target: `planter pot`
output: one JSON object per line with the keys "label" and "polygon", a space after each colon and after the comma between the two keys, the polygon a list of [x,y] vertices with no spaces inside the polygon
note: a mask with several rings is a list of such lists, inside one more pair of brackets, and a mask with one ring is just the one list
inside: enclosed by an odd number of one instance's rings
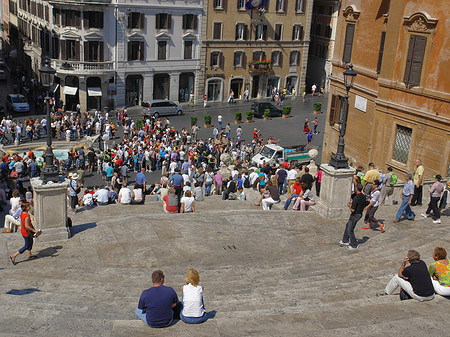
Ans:
{"label": "planter pot", "polygon": [[290,118],[290,114],[286,115],[282,115],[283,118]]}
{"label": "planter pot", "polygon": [[269,117],[264,117],[264,120],[271,120],[271,118]]}
{"label": "planter pot", "polygon": [[246,123],[252,123],[254,121],[252,120],[246,120]]}
{"label": "planter pot", "polygon": [[314,111],[314,114],[321,114],[321,111]]}
{"label": "planter pot", "polygon": [[235,120],[234,123],[236,124],[240,124],[243,122]]}
{"label": "planter pot", "polygon": [[204,128],[208,128],[213,126],[210,124],[204,124]]}

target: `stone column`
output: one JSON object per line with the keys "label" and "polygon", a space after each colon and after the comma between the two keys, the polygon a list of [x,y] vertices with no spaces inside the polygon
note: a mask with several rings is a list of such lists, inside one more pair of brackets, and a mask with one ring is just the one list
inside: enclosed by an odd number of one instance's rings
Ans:
{"label": "stone column", "polygon": [[354,168],[342,169],[337,170],[327,164],[321,165],[321,167],[323,172],[321,185],[320,198],[316,208],[318,214],[327,219],[339,219],[348,217],[350,213],[347,204],[351,197],[351,187],[353,176],[356,171]]}
{"label": "stone column", "polygon": [[178,101],[179,91],[179,78],[181,73],[179,72],[171,72],[170,75],[170,87],[169,100]]}
{"label": "stone column", "polygon": [[66,226],[67,218],[67,194],[68,182],[66,181],[62,183],[51,183],[44,184],[40,178],[31,178],[31,184],[33,191],[35,226],[36,229],[40,229],[44,232],[37,240],[44,242],[48,242],[65,240],[70,237],[70,232]]}

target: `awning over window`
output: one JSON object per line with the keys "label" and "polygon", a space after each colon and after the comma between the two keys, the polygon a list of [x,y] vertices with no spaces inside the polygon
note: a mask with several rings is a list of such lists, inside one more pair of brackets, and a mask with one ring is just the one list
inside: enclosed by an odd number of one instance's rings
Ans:
{"label": "awning over window", "polygon": [[102,94],[101,88],[97,87],[92,87],[94,88],[88,88],[88,96],[100,96],[101,98]]}
{"label": "awning over window", "polygon": [[65,86],[64,89],[63,93],[66,95],[76,95],[78,89],[77,87]]}

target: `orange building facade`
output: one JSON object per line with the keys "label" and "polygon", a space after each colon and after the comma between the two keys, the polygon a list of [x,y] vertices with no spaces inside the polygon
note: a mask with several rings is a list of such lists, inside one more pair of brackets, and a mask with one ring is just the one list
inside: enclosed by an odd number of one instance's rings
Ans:
{"label": "orange building facade", "polygon": [[364,166],[371,162],[384,171],[390,165],[398,172],[412,172],[416,158],[421,159],[425,169],[424,178],[431,178],[434,174],[450,175],[450,81],[448,76],[450,67],[450,37],[446,28],[450,23],[450,2],[443,1],[433,2],[422,0],[381,0],[365,1],[342,1],[339,12],[329,97],[327,122],[323,147],[322,162],[328,162],[330,157],[337,149],[340,125],[345,108],[345,90],[342,73],[350,62],[358,74],[350,91],[347,131],[345,138],[345,153],[353,167]]}

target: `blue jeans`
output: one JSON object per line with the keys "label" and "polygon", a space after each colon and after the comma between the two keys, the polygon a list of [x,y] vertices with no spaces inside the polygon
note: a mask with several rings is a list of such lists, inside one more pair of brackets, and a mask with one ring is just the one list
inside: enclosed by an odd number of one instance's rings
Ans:
{"label": "blue jeans", "polygon": [[31,251],[32,250],[33,242],[33,238],[30,233],[28,237],[23,236],[23,237],[25,241],[25,245],[21,248],[19,249],[19,253],[21,254],[27,250]]}
{"label": "blue jeans", "polygon": [[283,191],[284,182],[277,182],[279,195],[280,195],[284,194],[282,193]]}
{"label": "blue jeans", "polygon": [[287,199],[285,204],[284,206],[284,210],[287,210],[291,202],[294,197],[298,197],[298,194],[294,193],[293,192],[292,197]]}
{"label": "blue jeans", "polygon": [[205,322],[208,318],[208,316],[206,312],[204,312],[204,314],[200,317],[186,317],[181,313],[180,312],[180,317],[183,322],[189,324],[197,324]]}
{"label": "blue jeans", "polygon": [[354,234],[354,229],[358,221],[359,221],[362,216],[362,214],[353,214],[355,215],[351,215],[346,225],[342,241],[345,242],[349,242],[350,239],[350,245],[355,248],[358,246],[355,235]]}
{"label": "blue jeans", "polygon": [[172,323],[173,319],[173,311],[172,314],[172,318],[168,324],[159,326],[153,326],[149,324],[148,323],[146,317],[146,313],[144,313],[141,309],[137,308],[135,310],[136,315],[147,325],[153,328],[160,328],[169,326]]}
{"label": "blue jeans", "polygon": [[400,219],[404,212],[406,212],[406,216],[409,220],[410,219],[416,216],[415,215],[410,206],[408,203],[410,199],[410,196],[402,195],[402,202],[396,216],[395,220],[399,220]]}
{"label": "blue jeans", "polygon": [[212,183],[210,184],[205,184],[205,195],[208,196],[209,196],[211,191]]}

